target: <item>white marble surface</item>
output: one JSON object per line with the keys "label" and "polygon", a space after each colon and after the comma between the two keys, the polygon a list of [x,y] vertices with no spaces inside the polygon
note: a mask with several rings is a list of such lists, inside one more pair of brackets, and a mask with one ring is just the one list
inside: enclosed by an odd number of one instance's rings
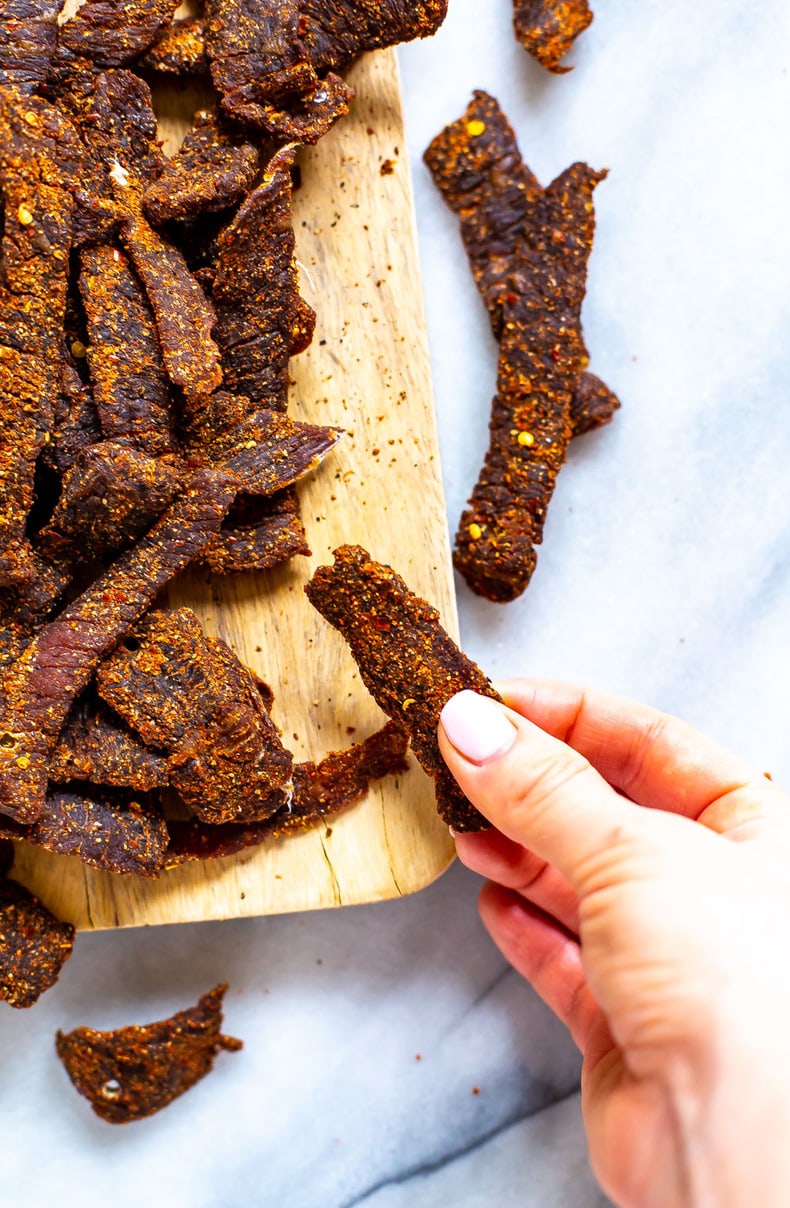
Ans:
{"label": "white marble surface", "polygon": [[[530,166],[545,182],[578,157],[612,170],[596,196],[599,224],[584,315],[593,368],[619,392],[624,408],[610,429],[578,440],[559,481],[535,578],[525,598],[503,609],[458,593],[465,646],[492,674],[539,673],[585,680],[639,697],[689,717],[788,783],[790,545],[788,357],[790,322],[790,151],[790,10],[784,0],[746,6],[736,0],[643,0],[638,5],[596,0],[597,19],[573,51],[574,73],[550,79],[510,39],[510,0],[451,0],[449,21],[434,42],[404,49],[402,59],[450,522],[454,523],[478,469],[494,378],[495,350],[460,249],[455,219],[442,206],[419,160],[423,147],[444,122],[461,114],[473,86],[494,91],[513,120]],[[315,915],[82,936],[58,986],[28,1013],[0,1007],[0,1203],[190,1208],[411,1208],[509,1206],[591,1208],[603,1202],[587,1168],[576,1091],[579,1061],[562,1030],[492,948],[475,917],[476,879],[456,866],[433,887],[408,900]],[[156,1118],[122,1129],[104,1126],[75,1095],[52,1053],[53,1030],[88,1023],[101,1027],[162,1017],[220,980],[229,980],[226,1028],[246,1041],[242,1055],[222,1055],[211,1078]]]}

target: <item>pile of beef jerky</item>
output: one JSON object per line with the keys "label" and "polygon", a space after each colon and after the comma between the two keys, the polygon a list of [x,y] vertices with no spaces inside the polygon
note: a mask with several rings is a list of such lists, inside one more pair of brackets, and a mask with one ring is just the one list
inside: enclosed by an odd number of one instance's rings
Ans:
{"label": "pile of beef jerky", "polygon": [[[294,765],[269,716],[271,694],[222,642],[206,637],[193,613],[156,608],[161,589],[186,566],[198,564],[220,574],[265,569],[308,550],[293,483],[316,467],[342,433],[295,421],[287,416],[289,359],[311,343],[315,315],[298,294],[291,211],[293,168],[299,145],[316,142],[347,110],[354,96],[342,73],[361,52],[436,32],[448,0],[207,0],[202,16],[176,20],[177,0],[91,0],[62,9],[62,0],[5,0],[0,11],[0,220],[0,844],[11,839],[74,855],[98,869],[149,876],[187,860],[211,858],[304,826],[364,794],[369,779],[403,769],[406,735],[395,725],[318,765]],[[0,878],[0,997],[26,1007],[56,978],[74,935],[6,875],[12,858],[4,845]],[[217,105],[198,115],[180,150],[168,161],[160,149],[149,81],[196,74],[213,87]],[[185,818],[168,820],[162,794],[176,795]]]}

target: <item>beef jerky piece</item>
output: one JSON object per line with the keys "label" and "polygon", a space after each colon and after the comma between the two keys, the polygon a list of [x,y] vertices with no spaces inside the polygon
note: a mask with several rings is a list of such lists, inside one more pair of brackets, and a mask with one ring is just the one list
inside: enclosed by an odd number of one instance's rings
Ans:
{"label": "beef jerky piece", "polygon": [[156,40],[137,64],[140,70],[167,76],[177,76],[205,74],[209,68],[205,45],[204,26],[202,19],[194,17],[173,20],[160,31]]}
{"label": "beef jerky piece", "polygon": [[277,411],[259,410],[236,428],[205,443],[190,449],[190,460],[203,462],[225,472],[236,480],[240,491],[260,495],[271,495],[315,470],[344,434],[342,430],[294,421]]}
{"label": "beef jerky piece", "polygon": [[23,886],[7,878],[0,881],[0,998],[16,1008],[28,1008],[36,1002],[42,993],[51,988],[57,980],[63,965],[72,953],[75,932],[73,926],[57,919]]}
{"label": "beef jerky piece", "polygon": [[321,75],[330,70],[344,70],[360,53],[430,36],[436,33],[447,15],[448,0],[365,0],[352,4],[339,4],[326,0],[299,0],[303,39],[309,59],[317,74]]}
{"label": "beef jerky piece", "polygon": [[532,56],[545,68],[555,74],[565,73],[572,68],[560,65],[560,60],[568,53],[574,41],[592,22],[593,14],[586,0],[514,0],[514,28],[517,39]]}
{"label": "beef jerky piece", "polygon": [[492,405],[489,450],[456,534],[454,564],[474,592],[501,604],[515,598],[527,588],[537,560],[534,547],[541,542],[546,512],[571,436],[570,403],[586,358],[578,321],[594,227],[592,191],[606,173],[596,173],[583,164],[574,165],[549,187],[539,204],[541,221],[531,223],[527,237],[529,250],[522,262],[529,267],[518,284],[514,299],[505,303],[496,395]]}
{"label": "beef jerky piece", "polygon": [[7,839],[0,839],[0,882],[6,877],[12,867],[15,857],[15,850],[11,841]]}
{"label": "beef jerky piece", "polygon": [[268,714],[254,678],[224,643],[206,637],[196,616],[188,609],[151,613],[100,668],[96,681],[100,695],[148,744],[167,751],[170,782],[187,805],[205,822],[264,819],[286,803],[291,790],[292,756],[286,751]]}
{"label": "beef jerky piece", "polygon": [[41,455],[45,460],[45,464],[62,478],[70,469],[79,453],[100,441],[102,435],[90,388],[82,382],[75,368],[64,358],[60,366],[61,386],[60,395],[56,404],[54,422],[49,441],[45,445]]}
{"label": "beef jerky piece", "polygon": [[221,352],[224,384],[227,390],[247,395],[259,405],[285,411],[288,392],[288,362],[296,336],[305,318],[300,304],[292,216],[292,169],[297,149],[291,146],[283,148],[269,162],[259,186],[250,194],[217,242],[218,253],[212,295],[217,317],[214,335]]}
{"label": "beef jerky piece", "polygon": [[238,500],[219,533],[214,536],[204,552],[201,562],[214,574],[223,575],[253,571],[262,572],[281,564],[297,555],[309,556],[311,552],[300,517],[298,498],[293,488],[287,488],[269,497],[244,497],[245,504],[240,509]]}
{"label": "beef jerky piece", "polygon": [[349,109],[355,97],[355,90],[338,75],[329,72],[324,79],[318,80],[311,91],[285,104],[281,101],[259,102],[255,107],[255,116],[247,119],[241,111],[233,114],[235,120],[248,121],[277,141],[307,145],[315,145]]}
{"label": "beef jerky piece", "polygon": [[93,396],[103,433],[107,438],[127,438],[145,452],[154,455],[170,452],[174,449],[174,424],[169,383],[165,371],[153,315],[144,292],[124,253],[113,247],[95,247],[82,249],[79,284],[87,321],[87,357],[93,388]]}
{"label": "beef jerky piece", "polygon": [[360,546],[342,546],[334,552],[335,564],[318,568],[305,590],[311,602],[347,641],[364,683],[384,712],[409,733],[414,753],[426,771],[436,780],[437,807],[444,820],[458,831],[481,830],[488,824],[462,793],[446,767],[438,748],[437,729],[442,706],[459,690],[470,689],[496,700],[500,699],[481,670],[461,652],[442,627],[437,610],[410,591],[403,580],[388,566],[372,561],[368,553]]}
{"label": "beef jerky piece", "polygon": [[117,177],[128,176],[127,185],[135,191],[141,191],[159,175],[166,161],[157,137],[157,121],[148,84],[130,70],[109,70],[97,77],[83,123],[84,137],[117,184]]}
{"label": "beef jerky piece", "polygon": [[77,780],[100,786],[126,787],[145,793],[168,784],[167,762],[163,754],[143,745],[121,719],[89,693],[76,703],[66,721],[50,761],[49,778],[52,783],[64,784]]}
{"label": "beef jerky piece", "polygon": [[296,317],[292,335],[292,340],[290,348],[290,356],[293,357],[305,351],[311,345],[314,335],[317,318],[316,313],[310,305],[301,297],[297,297]]}
{"label": "beef jerky piece", "polygon": [[257,147],[243,136],[231,133],[221,128],[213,114],[199,111],[192,130],[187,134],[179,150],[165,165],[161,175],[147,188],[142,204],[147,217],[155,226],[174,219],[192,218],[202,213],[224,209],[239,201],[252,186],[258,172],[259,154]]}
{"label": "beef jerky piece", "polygon": [[0,669],[16,660],[56,607],[70,580],[70,572],[66,569],[54,566],[33,553],[32,562],[35,571],[29,582],[23,586],[6,591],[0,600]]}
{"label": "beef jerky piece", "polygon": [[63,0],[4,0],[0,17],[0,84],[11,83],[24,93],[31,92],[45,81],[57,40],[57,16]]}
{"label": "beef jerky piece", "polygon": [[174,456],[153,458],[120,441],[108,441],[91,446],[79,453],[72,468],[63,479],[62,492],[49,523],[38,535],[38,549],[48,558],[59,563],[69,560],[78,564],[102,559],[134,541],[150,528],[181,491],[184,471],[183,463]]}
{"label": "beef jerky piece", "polygon": [[390,722],[366,740],[344,751],[331,753],[318,764],[307,762],[294,767],[294,795],[289,809],[281,811],[265,822],[211,826],[196,820],[167,822],[171,842],[165,859],[168,868],[193,860],[204,860],[228,856],[268,840],[311,828],[327,817],[333,816],[365,796],[372,781],[408,771],[406,756],[408,737],[402,728]]}
{"label": "beef jerky piece", "polygon": [[155,877],[162,871],[168,835],[164,818],[154,802],[142,795],[136,800],[129,790],[81,787],[66,791],[57,789],[49,793],[42,816],[26,832],[25,841],[52,853],[75,856],[86,865],[116,874]]}
{"label": "beef jerky piece", "polygon": [[219,985],[200,998],[195,1006],[179,1012],[169,1019],[142,1026],[136,1025],[109,1031],[97,1031],[84,1026],[67,1033],[57,1031],[56,1049],[70,1079],[78,1092],[89,1100],[95,1113],[109,1123],[120,1124],[152,1115],[183,1094],[209,1073],[219,1050],[239,1051],[243,1042],[221,1034],[222,1002],[227,986]]}
{"label": "beef jerky piece", "polygon": [[201,554],[212,533],[217,532],[237,490],[223,475],[200,470],[190,476],[184,493],[136,546],[124,554],[93,585],[36,634],[21,656],[4,672],[0,697],[0,811],[23,823],[34,823],[44,807],[49,760],[73,701],[86,687],[100,661],[110,653],[135,621],[139,619],[167,582]]}
{"label": "beef jerky piece", "polygon": [[581,375],[571,400],[570,411],[570,419],[573,437],[606,425],[611,421],[615,412],[621,405],[619,399],[603,381],[592,373],[585,371]]}
{"label": "beef jerky piece", "polygon": [[133,61],[151,46],[160,30],[172,17],[181,0],[87,0],[84,4],[60,26],[58,42],[61,52],[67,55],[90,59],[98,67],[114,67]]}
{"label": "beef jerky piece", "polygon": [[27,581],[34,570],[25,532],[28,514],[32,505],[36,463],[52,427],[59,390],[60,332],[64,314],[74,205],[70,189],[79,169],[79,141],[73,127],[61,113],[38,97],[24,97],[12,87],[0,88],[0,204],[3,208],[2,258],[0,275],[0,587]]}

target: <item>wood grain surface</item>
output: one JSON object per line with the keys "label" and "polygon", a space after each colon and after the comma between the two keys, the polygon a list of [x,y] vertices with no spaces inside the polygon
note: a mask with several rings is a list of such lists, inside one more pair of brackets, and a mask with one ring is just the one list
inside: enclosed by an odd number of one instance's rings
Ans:
{"label": "wood grain surface", "polygon": [[[414,223],[413,200],[404,137],[396,55],[388,50],[364,57],[349,76],[358,93],[351,111],[318,146],[301,154],[302,186],[295,195],[295,223],[302,293],[318,313],[313,347],[293,360],[292,416],[345,428],[347,436],[300,491],[307,536],[314,554],[267,574],[220,578],[189,574],[171,587],[171,603],[193,607],[211,634],[220,636],[275,689],[273,716],[297,760],[315,759],[367,736],[386,720],[363,687],[343,641],[310,606],[302,590],[314,567],[330,560],[331,550],[345,542],[363,544],[375,558],[392,564],[414,589],[437,605],[451,634],[457,629]],[[152,881],[97,872],[70,858],[19,848],[13,872],[56,913],[82,929],[179,922],[296,911],[386,899],[418,890],[436,878],[452,860],[452,842],[434,810],[433,785],[411,758],[409,773],[376,783],[365,800],[325,826],[229,858],[181,867]],[[193,89],[156,95],[163,136],[171,152],[206,99]]]}

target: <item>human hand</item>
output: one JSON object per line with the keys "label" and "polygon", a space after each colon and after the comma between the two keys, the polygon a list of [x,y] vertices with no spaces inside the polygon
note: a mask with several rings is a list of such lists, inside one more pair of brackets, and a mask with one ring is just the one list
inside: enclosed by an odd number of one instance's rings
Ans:
{"label": "human hand", "polygon": [[604,1189],[622,1208],[740,1208],[747,1203],[769,1208],[790,1205],[790,798],[736,757],[679,720],[619,698],[553,682],[517,680],[497,685],[508,707],[466,691],[453,698],[444,709],[438,735],[443,757],[463,790],[495,829],[455,836],[459,858],[489,880],[480,896],[481,917],[497,945],[569,1028],[583,1055],[582,1102],[592,1165]]}

